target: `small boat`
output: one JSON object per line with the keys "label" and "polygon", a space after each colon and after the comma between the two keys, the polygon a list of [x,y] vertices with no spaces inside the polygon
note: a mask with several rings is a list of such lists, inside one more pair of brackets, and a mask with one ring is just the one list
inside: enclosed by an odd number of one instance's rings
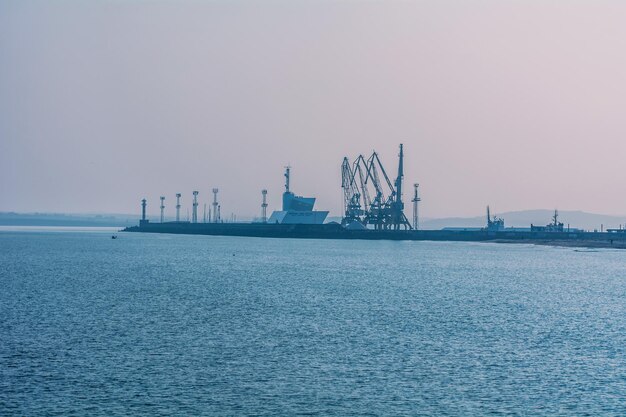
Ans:
{"label": "small boat", "polygon": [[111,238],[113,239],[117,239],[117,236],[116,235],[112,235]]}

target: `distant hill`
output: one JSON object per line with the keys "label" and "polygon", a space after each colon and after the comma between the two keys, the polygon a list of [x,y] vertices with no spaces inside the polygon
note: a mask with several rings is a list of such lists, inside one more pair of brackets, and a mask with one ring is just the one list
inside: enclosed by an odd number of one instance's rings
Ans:
{"label": "distant hill", "polygon": [[[139,220],[139,215],[123,214],[77,214],[0,212],[0,225],[21,226],[41,226],[122,227],[136,225]],[[559,211],[559,220],[573,228],[578,228],[588,230],[600,229],[602,224],[605,228],[616,228],[626,223],[626,217],[589,213],[581,211],[565,211]],[[495,213],[498,217],[504,218],[506,227],[530,227],[531,223],[537,225],[544,225],[550,223],[554,210],[540,209],[538,210],[530,210]],[[427,218],[420,219],[420,228],[425,229],[441,229],[447,227],[484,227],[486,223],[485,215],[473,217]],[[333,221],[341,222],[341,217],[329,216],[327,222]],[[158,221],[154,216],[150,216],[151,221]],[[240,221],[248,221],[251,219],[241,218]],[[166,218],[170,222],[173,218]]]}
{"label": "distant hill", "polygon": [[[618,228],[626,223],[626,217],[589,213],[581,211],[568,211],[564,210],[559,212],[559,221],[563,222],[567,228],[568,223],[571,228],[576,228],[588,230],[600,230],[602,224],[605,228]],[[515,227],[528,228],[531,224],[538,225],[545,225],[551,222],[554,211],[546,209],[515,211],[500,213],[491,213],[504,219],[506,227]],[[479,227],[484,227],[486,224],[486,214],[481,216],[471,217],[427,218],[420,219],[420,228],[425,229],[441,229],[447,227],[466,227],[470,228]],[[327,217],[327,221],[332,221],[341,222],[341,217]]]}
{"label": "distant hill", "polygon": [[138,224],[139,216],[135,215],[118,214],[112,215],[88,214],[70,214],[48,213],[26,213],[0,212],[0,225],[5,226],[53,226],[102,227],[124,227]]}
{"label": "distant hill", "polygon": [[[578,228],[588,230],[600,229],[602,224],[605,228],[617,228],[622,224],[626,223],[626,216],[621,217],[599,214],[589,213],[581,211],[573,211],[559,210],[559,221],[573,228]],[[532,224],[537,225],[544,225],[550,223],[554,210],[538,209],[536,210],[530,210],[516,211],[501,213],[494,213],[498,216],[504,219],[506,227],[528,227]],[[486,223],[486,215],[474,217],[459,218],[424,219],[420,221],[420,227],[424,229],[440,229],[446,227],[484,227]]]}

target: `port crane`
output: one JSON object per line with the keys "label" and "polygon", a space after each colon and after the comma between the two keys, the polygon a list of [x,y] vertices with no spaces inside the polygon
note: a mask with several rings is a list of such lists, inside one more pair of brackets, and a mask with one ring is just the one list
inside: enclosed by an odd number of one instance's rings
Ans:
{"label": "port crane", "polygon": [[371,204],[371,197],[370,197],[366,182],[367,177],[366,172],[366,168],[367,164],[365,159],[363,155],[359,155],[359,157],[354,161],[353,166],[353,177],[355,181],[359,180],[357,184],[359,190],[362,201],[363,214],[367,213],[370,208]]}
{"label": "port crane", "polygon": [[[355,161],[351,170],[348,158],[344,158],[342,165],[342,187],[344,191],[344,217],[341,223],[345,225],[357,221],[365,226],[373,225],[375,230],[396,230],[412,228],[403,211],[404,205],[402,198],[403,164],[403,147],[401,143],[399,156],[398,175],[393,183],[389,177],[377,153],[373,152],[367,161],[361,154]],[[368,187],[372,188],[374,198],[370,198]]]}
{"label": "port crane", "polygon": [[364,213],[361,207],[361,195],[357,184],[355,180],[355,173],[351,166],[347,157],[344,157],[341,168],[342,172],[342,185],[344,197],[344,216],[342,220],[342,225],[346,225],[356,221],[360,221],[360,218]]}

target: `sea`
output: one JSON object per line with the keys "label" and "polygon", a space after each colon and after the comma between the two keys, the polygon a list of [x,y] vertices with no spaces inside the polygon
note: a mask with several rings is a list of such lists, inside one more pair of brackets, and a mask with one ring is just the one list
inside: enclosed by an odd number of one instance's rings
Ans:
{"label": "sea", "polygon": [[493,415],[548,416],[626,416],[626,251],[574,249],[520,244],[315,240],[124,233],[113,229],[4,227],[0,229],[0,415],[67,415],[110,416],[156,415],[257,416],[471,416]]}

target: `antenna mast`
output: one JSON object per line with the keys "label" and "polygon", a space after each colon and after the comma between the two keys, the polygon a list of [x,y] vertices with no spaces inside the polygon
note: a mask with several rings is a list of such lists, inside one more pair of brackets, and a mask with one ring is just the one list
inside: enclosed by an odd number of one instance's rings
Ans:
{"label": "antenna mast", "polygon": [[142,199],[141,201],[142,209],[142,221],[146,221],[146,209],[147,201],[146,199]]}
{"label": "antenna mast", "polygon": [[176,222],[180,222],[180,207],[181,209],[180,201],[181,195],[180,193],[176,193]]}
{"label": "antenna mast", "polygon": [[290,191],[290,171],[291,167],[289,165],[285,167],[286,170],[284,175],[285,177],[285,187],[286,191],[285,192],[289,193]]}
{"label": "antenna mast", "polygon": [[553,217],[553,223],[555,227],[558,226],[558,210],[555,209]]}
{"label": "antenna mast", "polygon": [[218,188],[213,188],[212,190],[214,197],[213,204],[212,202],[213,208],[213,223],[217,223],[219,218],[218,205],[217,196],[218,192]]}
{"label": "antenna mast", "polygon": [[414,187],[414,198],[412,199],[413,205],[413,228],[416,230],[420,229],[419,228],[419,211],[418,204],[421,200],[421,199],[418,192],[419,184],[415,182]]}
{"label": "antenna mast", "polygon": [[268,206],[266,198],[267,196],[267,190],[263,189],[261,193],[262,193],[262,206],[261,204],[262,212],[262,216],[261,214],[262,219],[262,223],[267,223],[267,206]]}
{"label": "antenna mast", "polygon": [[197,223],[197,205],[198,207],[197,197],[199,193],[198,191],[193,191],[193,204],[192,219],[192,223]]}

